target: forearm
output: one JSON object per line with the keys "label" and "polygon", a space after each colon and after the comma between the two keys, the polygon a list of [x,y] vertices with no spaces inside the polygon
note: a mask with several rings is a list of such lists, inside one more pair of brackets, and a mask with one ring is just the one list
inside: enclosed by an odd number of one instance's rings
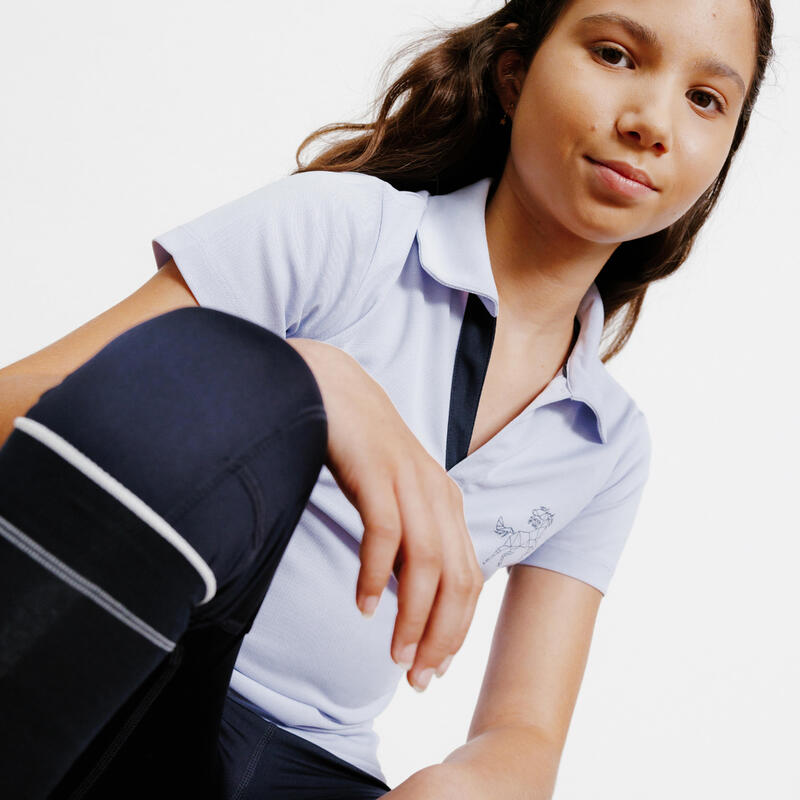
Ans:
{"label": "forearm", "polygon": [[[492,800],[497,797],[507,800],[550,800],[553,791],[561,750],[534,727],[510,726],[485,731],[454,751],[441,763],[420,770],[383,797],[389,800]],[[388,401],[367,406],[362,415],[352,413],[354,406],[364,398],[380,398],[383,391],[366,374],[354,359],[331,345],[303,338],[293,338],[286,341],[302,356],[317,379],[329,419],[337,421],[339,426],[355,425],[354,431],[363,427],[363,419],[378,418],[393,419],[397,412]],[[353,393],[354,386],[360,390]]]}
{"label": "forearm", "polygon": [[560,749],[533,728],[509,727],[491,729],[472,739],[449,755],[441,764],[431,766],[416,773],[384,796],[388,800],[487,800],[550,800],[553,794],[560,757]]}
{"label": "forearm", "polygon": [[533,727],[508,726],[491,729],[475,737],[451,753],[442,763],[441,767],[451,769],[462,791],[460,800],[488,800],[498,797],[508,800],[550,800],[553,793],[562,750]]}

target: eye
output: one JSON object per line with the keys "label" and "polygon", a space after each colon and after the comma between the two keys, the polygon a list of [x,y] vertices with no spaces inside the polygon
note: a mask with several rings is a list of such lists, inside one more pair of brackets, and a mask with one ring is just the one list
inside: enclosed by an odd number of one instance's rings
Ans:
{"label": "eye", "polygon": [[713,102],[717,104],[717,110],[721,112],[725,112],[726,106],[724,100],[718,94],[704,90],[693,90],[688,94],[693,95],[700,95],[701,101],[696,103],[702,110],[711,110]]}
{"label": "eye", "polygon": [[621,59],[628,59],[633,66],[633,63],[629,55],[622,49],[613,45],[604,43],[591,48],[591,52],[598,54],[602,61],[615,66],[619,65]]}

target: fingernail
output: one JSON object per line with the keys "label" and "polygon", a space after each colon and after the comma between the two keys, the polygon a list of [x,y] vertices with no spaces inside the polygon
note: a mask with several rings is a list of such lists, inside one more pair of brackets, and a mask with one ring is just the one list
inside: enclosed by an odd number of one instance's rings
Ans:
{"label": "fingernail", "polygon": [[406,646],[405,648],[400,651],[398,664],[407,670],[412,667],[418,644],[417,642]]}
{"label": "fingernail", "polygon": [[369,596],[363,601],[362,608],[362,613],[364,617],[369,618],[373,616],[379,601],[379,596]]}
{"label": "fingernail", "polygon": [[453,653],[443,660],[439,666],[436,670],[437,677],[441,678],[444,674],[448,668],[453,658]]}
{"label": "fingernail", "polygon": [[418,677],[414,682],[414,688],[419,692],[425,691],[434,673],[434,668],[427,668],[420,673]]}

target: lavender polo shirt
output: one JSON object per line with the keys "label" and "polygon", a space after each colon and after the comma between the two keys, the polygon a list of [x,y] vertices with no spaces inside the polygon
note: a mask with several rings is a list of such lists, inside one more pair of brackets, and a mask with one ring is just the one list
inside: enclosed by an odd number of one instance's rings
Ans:
{"label": "lavender polo shirt", "polygon": [[[172,257],[200,305],[239,315],[284,336],[323,340],[350,353],[383,388],[423,447],[445,467],[454,369],[467,300],[473,294],[496,319],[498,296],[489,259],[484,216],[490,181],[488,177],[444,196],[398,190],[379,178],[358,173],[318,171],[287,176],[210,211],[153,239],[158,268]],[[598,357],[605,312],[597,287],[592,283],[578,307],[579,336],[565,366],[524,410],[485,444],[447,469],[463,493],[465,518],[485,579],[516,564],[544,567],[579,579],[605,593],[633,523],[649,470],[651,443],[645,416]],[[230,682],[232,696],[261,716],[385,781],[378,759],[373,720],[388,706],[404,673],[391,659],[390,647],[397,610],[397,582],[392,575],[373,619],[364,619],[354,603],[363,523],[324,466],[249,634],[244,639]]]}

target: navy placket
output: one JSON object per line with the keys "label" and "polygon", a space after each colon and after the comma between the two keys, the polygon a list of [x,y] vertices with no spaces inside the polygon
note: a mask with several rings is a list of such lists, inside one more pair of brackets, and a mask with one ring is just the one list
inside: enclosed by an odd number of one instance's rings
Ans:
{"label": "navy placket", "polygon": [[446,448],[446,471],[450,469],[467,456],[479,402],[492,348],[496,325],[496,318],[492,316],[478,295],[469,293],[465,309],[456,352],[451,389]]}

